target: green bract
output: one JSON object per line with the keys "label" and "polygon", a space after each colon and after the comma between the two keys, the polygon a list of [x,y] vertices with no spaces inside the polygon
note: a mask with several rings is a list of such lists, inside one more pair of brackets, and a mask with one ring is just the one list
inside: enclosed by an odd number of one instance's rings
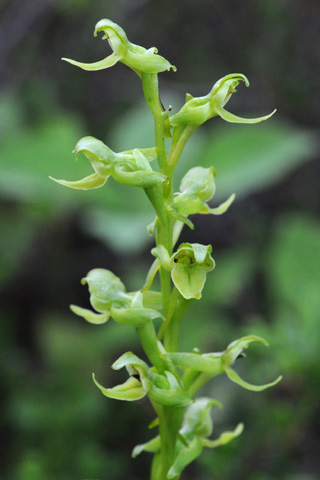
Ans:
{"label": "green bract", "polygon": [[148,188],[159,184],[167,180],[166,176],[158,172],[154,172],[148,163],[156,158],[156,148],[142,149],[136,149],[119,153],[114,152],[101,141],[93,137],[84,137],[76,145],[74,152],[77,158],[78,154],[82,153],[87,157],[95,171],[95,173],[81,180],[73,182],[50,178],[60,184],[75,189],[86,190],[103,186],[111,175],[119,183],[129,186]]}
{"label": "green bract", "polygon": [[219,116],[226,121],[233,123],[246,123],[251,124],[260,122],[268,119],[275,113],[275,109],[270,115],[252,119],[245,119],[234,115],[228,112],[223,108],[230,98],[232,93],[236,92],[236,88],[240,81],[244,81],[246,86],[249,86],[249,80],[242,74],[229,74],[216,82],[207,96],[193,98],[190,94],[187,93],[186,102],[177,114],[170,117],[170,124],[174,127],[179,127],[189,125],[201,125],[212,117]]}
{"label": "green bract", "polygon": [[141,77],[141,72],[146,73],[157,73],[172,69],[176,72],[176,67],[172,65],[164,58],[157,54],[157,49],[153,47],[147,50],[143,47],[134,44],[129,41],[123,29],[112,21],[104,18],[97,23],[94,32],[95,37],[99,31],[104,33],[103,39],[107,39],[113,53],[104,59],[100,61],[92,63],[82,63],[66,58],[62,59],[85,70],[93,71],[105,69],[111,67],[120,61],[135,71]]}
{"label": "green bract", "polygon": [[[250,84],[243,74],[230,74],[216,82],[209,94],[195,99],[187,93],[185,104],[178,113],[169,118],[170,107],[166,110],[160,101],[158,73],[175,68],[153,48],[147,49],[129,42],[123,29],[111,21],[104,19],[97,23],[94,34],[103,32],[114,53],[101,61],[90,64],[64,59],[86,70],[98,70],[108,68],[120,61],[132,69],[141,77],[143,95],[154,119],[155,147],[145,149],[137,148],[116,153],[101,141],[89,136],[80,139],[74,150],[76,160],[79,154],[85,155],[94,170],[92,174],[78,181],[54,180],[58,183],[71,188],[85,190],[102,187],[110,177],[124,185],[142,188],[155,211],[156,219],[148,228],[150,234],[155,234],[156,245],[151,252],[156,258],[149,269],[144,285],[129,293],[120,279],[109,270],[98,268],[92,269],[81,282],[88,285],[92,310],[71,304],[71,311],[95,326],[103,324],[111,318],[119,324],[133,327],[137,333],[145,359],[140,358],[129,350],[111,365],[114,370],[126,369],[129,377],[123,384],[109,388],[102,386],[93,375],[93,380],[104,396],[117,400],[132,401],[148,398],[157,416],[151,427],[159,427],[159,434],[144,444],[134,447],[133,457],[146,450],[154,454],[150,480],[179,480],[183,469],[200,455],[204,447],[214,448],[225,444],[242,433],[243,425],[239,424],[234,430],[224,432],[214,440],[210,439],[213,429],[211,410],[213,406],[221,407],[221,403],[206,397],[194,399],[194,395],[210,380],[223,373],[233,382],[249,390],[259,391],[276,384],[282,377],[269,384],[256,386],[244,381],[233,368],[238,358],[252,342],[268,343],[253,334],[232,342],[223,352],[201,354],[198,348],[189,353],[179,351],[180,322],[194,300],[201,298],[207,274],[215,268],[215,262],[211,255],[212,246],[195,243],[183,243],[175,249],[184,224],[194,228],[189,216],[195,214],[223,214],[235,199],[234,193],[218,207],[210,207],[208,203],[215,195],[215,169],[194,166],[183,176],[178,193],[174,193],[173,180],[174,170],[186,144],[199,126],[212,117],[219,116],[228,122],[243,123],[256,123],[267,119],[272,115],[251,119],[244,119],[227,112],[224,108],[240,81]],[[160,279],[160,291],[149,290],[158,270]],[[159,171],[151,169],[150,161],[158,160]],[[198,315],[190,328],[195,328],[201,320]],[[132,263],[132,256],[129,250],[124,257]],[[164,144],[166,136],[171,145]]]}

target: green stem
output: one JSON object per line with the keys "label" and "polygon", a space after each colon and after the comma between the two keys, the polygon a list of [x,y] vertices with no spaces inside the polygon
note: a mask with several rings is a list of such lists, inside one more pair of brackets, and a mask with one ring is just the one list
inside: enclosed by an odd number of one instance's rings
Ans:
{"label": "green stem", "polygon": [[160,341],[164,336],[164,344],[166,351],[174,352],[178,350],[180,327],[180,321],[192,304],[192,300],[186,300],[180,293],[175,286],[171,295],[168,307],[168,311],[165,322],[161,326],[158,332],[157,336]]}
{"label": "green stem", "polygon": [[[173,198],[173,171],[186,143],[197,127],[189,126],[179,131],[179,135],[174,136],[170,157],[168,163],[165,147],[165,119],[159,96],[158,76],[154,74],[148,74],[142,73],[141,77],[144,94],[148,105],[154,117],[155,135],[157,154],[160,169],[168,178],[168,183],[153,189],[145,189],[147,195],[155,209],[158,217],[156,228],[156,246],[163,245],[171,256],[174,244],[173,231],[175,221],[166,208],[166,202],[171,205]],[[183,418],[184,408],[162,406],[155,404],[154,408],[159,418],[159,429],[161,441],[161,450],[155,454],[152,466],[151,480],[167,480],[167,473],[173,463],[176,452],[176,443]],[[177,351],[178,345],[180,320],[186,309],[187,303],[175,288],[172,294],[171,273],[160,267],[160,276],[163,310],[168,328],[164,340],[165,346],[173,351]],[[143,346],[149,358],[157,369],[161,372],[166,368],[159,354],[159,346],[154,341],[154,332],[151,333],[150,326],[146,326],[138,332]],[[151,334],[152,342],[148,339]],[[149,331],[144,331],[147,327]],[[154,347],[155,352],[151,351]]]}
{"label": "green stem", "polygon": [[170,322],[169,322],[167,330],[164,337],[164,343],[165,349],[169,352],[177,352],[179,348],[180,328],[180,324],[183,317],[193,303],[193,300],[188,300],[180,295],[177,304]]}
{"label": "green stem", "polygon": [[141,77],[143,90],[146,101],[154,117],[155,135],[156,144],[158,160],[161,172],[167,175],[167,158],[165,149],[164,132],[164,119],[162,114],[163,112],[159,96],[158,74],[152,74],[142,73]]}
{"label": "green stem", "polygon": [[[176,448],[176,444],[183,417],[184,408],[178,407],[169,407],[154,405],[154,406],[159,418],[159,430],[161,441],[161,447],[159,452],[155,455],[152,468],[152,475],[151,480],[167,480],[167,474],[175,458]],[[171,480],[178,480],[178,476]]]}
{"label": "green stem", "polygon": [[188,125],[185,127],[179,127],[174,129],[173,137],[172,146],[169,156],[168,163],[168,176],[171,177],[174,169],[181,155],[186,144],[192,135],[198,127],[198,125]]}
{"label": "green stem", "polygon": [[157,336],[159,340],[163,340],[162,339],[172,319],[180,294],[179,291],[175,288],[174,288],[170,298],[167,315],[165,321],[161,326],[158,332]]}
{"label": "green stem", "polygon": [[215,376],[215,375],[210,374],[201,372],[203,373],[198,374],[194,380],[189,387],[188,389],[186,385],[186,388],[190,396],[194,396],[205,384]]}
{"label": "green stem", "polygon": [[168,367],[166,362],[161,356],[161,352],[159,348],[158,341],[153,323],[151,321],[136,329],[142,346],[146,354],[150,361],[157,369],[159,373],[163,373]]}

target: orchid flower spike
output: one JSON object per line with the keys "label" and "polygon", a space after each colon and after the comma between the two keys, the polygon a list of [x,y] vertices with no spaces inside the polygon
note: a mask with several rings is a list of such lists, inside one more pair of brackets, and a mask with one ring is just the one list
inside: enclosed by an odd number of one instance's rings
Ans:
{"label": "orchid flower spike", "polygon": [[108,19],[102,19],[95,25],[94,37],[99,31],[104,33],[103,39],[107,39],[113,53],[100,61],[92,63],[83,63],[66,58],[61,59],[88,71],[92,71],[105,69],[113,66],[118,62],[122,62],[133,70],[141,77],[141,73],[157,73],[172,69],[176,72],[176,67],[172,65],[163,57],[157,54],[158,50],[154,47],[147,50],[143,47],[134,44],[129,41],[123,29],[118,25]]}
{"label": "orchid flower spike", "polygon": [[189,124],[196,125],[200,125],[211,118],[219,115],[225,121],[233,123],[241,123],[254,124],[266,120],[272,116],[276,110],[266,116],[250,119],[241,118],[225,110],[224,107],[229,100],[232,94],[236,92],[236,88],[240,81],[243,81],[248,88],[250,81],[242,74],[229,74],[216,82],[208,95],[195,98],[187,93],[186,102],[177,114],[173,115],[170,119],[170,126],[177,127],[185,126]]}

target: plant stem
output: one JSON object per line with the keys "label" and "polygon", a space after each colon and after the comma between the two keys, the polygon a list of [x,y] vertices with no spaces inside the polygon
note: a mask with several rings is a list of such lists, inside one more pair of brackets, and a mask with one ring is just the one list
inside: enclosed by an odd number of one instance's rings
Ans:
{"label": "plant stem", "polygon": [[167,365],[165,361],[161,356],[161,352],[158,345],[158,341],[153,323],[151,321],[136,329],[142,346],[147,356],[151,362],[157,369],[159,373],[163,373],[167,369]]}
{"label": "plant stem", "polygon": [[[179,430],[182,424],[184,408],[180,407],[175,407],[161,406],[156,404],[154,406],[159,418],[159,431],[161,439],[161,447],[159,452],[155,456],[153,462],[151,480],[167,480],[167,474],[174,461],[175,455],[175,448]],[[179,477],[175,477],[171,480],[178,480]]]}
{"label": "plant stem", "polygon": [[142,73],[142,85],[145,98],[148,105],[154,117],[155,135],[156,144],[158,160],[161,172],[167,175],[167,160],[165,148],[164,137],[164,124],[162,107],[160,101],[159,95],[158,74],[152,74]]}
{"label": "plant stem", "polygon": [[[186,143],[196,128],[195,126],[187,127],[181,133],[180,138],[176,134],[174,148],[171,149],[170,166],[167,160],[164,137],[165,131],[163,110],[159,96],[158,76],[154,74],[148,74],[142,73],[142,86],[147,103],[154,117],[155,135],[157,154],[160,169],[168,178],[167,183],[154,189],[146,189],[146,193],[156,211],[158,218],[156,226],[156,246],[163,245],[171,256],[173,248],[173,230],[175,221],[166,208],[166,202],[171,205],[173,198],[173,171]],[[177,438],[183,419],[184,408],[164,406],[153,404],[159,419],[159,430],[161,441],[160,452],[156,453],[152,465],[151,480],[167,480],[167,474],[174,461]],[[178,347],[180,319],[185,311],[186,305],[178,298],[182,296],[175,287],[172,293],[171,273],[160,267],[160,276],[163,312],[166,318],[165,324],[168,328],[164,340],[165,346],[175,351]],[[162,360],[156,351],[154,365],[160,372],[164,370],[163,365],[158,360]],[[148,355],[150,359],[155,355],[149,351]]]}
{"label": "plant stem", "polygon": [[172,144],[171,150],[169,155],[168,164],[168,176],[171,177],[174,169],[181,155],[186,144],[192,135],[198,127],[198,125],[193,125],[191,124],[184,127],[180,127],[174,128]]}
{"label": "plant stem", "polygon": [[180,327],[181,320],[192,304],[194,300],[188,300],[180,295],[176,304],[174,312],[170,322],[169,322],[167,330],[164,337],[164,343],[165,349],[169,352],[174,352],[178,351],[179,347]]}

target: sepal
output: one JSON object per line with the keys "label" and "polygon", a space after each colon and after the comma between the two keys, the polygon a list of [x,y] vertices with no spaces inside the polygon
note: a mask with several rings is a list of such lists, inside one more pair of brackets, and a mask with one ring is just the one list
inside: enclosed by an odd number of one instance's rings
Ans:
{"label": "sepal", "polygon": [[50,176],[49,177],[50,179],[59,184],[66,187],[79,190],[87,190],[99,188],[103,186],[106,182],[108,178],[108,177],[102,178],[104,177],[100,177],[97,173],[95,173],[86,177],[81,180],[75,181],[68,181],[60,179],[56,179]]}
{"label": "sepal", "polygon": [[211,448],[215,448],[220,446],[225,445],[237,437],[242,433],[244,429],[244,425],[241,423],[239,423],[236,428],[232,431],[227,431],[222,433],[216,440],[212,440],[205,438],[204,437],[201,441],[203,447]]}
{"label": "sepal", "polygon": [[154,438],[146,443],[135,446],[132,452],[132,458],[136,458],[141,453],[144,451],[152,453],[156,453],[160,449],[161,445],[160,437],[159,435]]}
{"label": "sepal", "polygon": [[169,479],[178,478],[184,469],[197,458],[201,455],[202,451],[201,439],[195,435],[190,442],[187,447],[181,444],[181,447],[173,463],[168,472],[167,477]]}
{"label": "sepal", "polygon": [[120,307],[121,306],[128,305],[131,300],[131,298],[126,292],[125,286],[118,277],[108,270],[100,268],[91,270],[81,281],[82,285],[88,284],[90,295],[90,302],[95,310],[100,313],[105,313],[110,311],[111,307],[115,305]]}
{"label": "sepal", "polygon": [[103,395],[109,398],[120,400],[128,401],[132,401],[139,400],[146,396],[147,392],[143,387],[141,382],[135,378],[131,377],[124,383],[115,387],[111,388],[106,388],[99,384],[97,380],[96,381],[95,376],[93,373],[93,380],[95,384],[100,390]]}
{"label": "sepal", "polygon": [[72,312],[79,316],[83,318],[88,322],[92,324],[99,325],[107,322],[110,316],[110,312],[102,313],[96,313],[84,308],[74,305],[70,305],[70,308]]}

